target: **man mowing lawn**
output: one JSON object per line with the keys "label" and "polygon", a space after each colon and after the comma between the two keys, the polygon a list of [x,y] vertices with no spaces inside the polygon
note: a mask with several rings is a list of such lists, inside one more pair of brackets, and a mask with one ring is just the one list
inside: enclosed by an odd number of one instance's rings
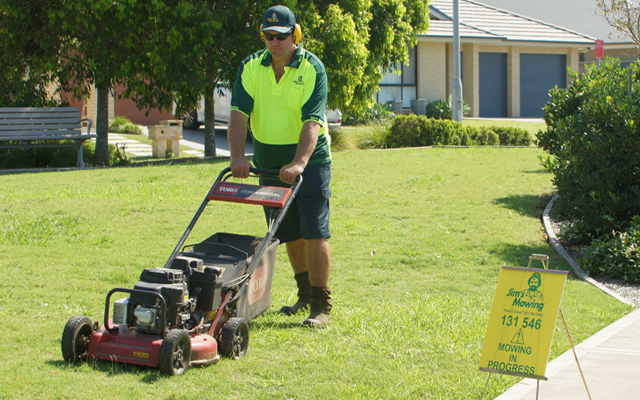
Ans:
{"label": "man mowing lawn", "polygon": [[[261,184],[276,186],[291,185],[300,174],[303,181],[295,200],[275,235],[286,247],[298,287],[298,301],[292,306],[284,307],[279,311],[290,316],[310,306],[310,314],[302,325],[323,328],[329,322],[332,305],[331,292],[328,286],[331,266],[329,218],[329,208],[331,169],[330,139],[325,114],[327,95],[327,79],[324,66],[317,57],[300,46],[301,31],[291,10],[281,5],[270,8],[264,15],[261,35],[267,48],[248,56],[241,64],[234,87],[228,133],[231,152],[231,169],[234,177],[248,178],[251,165],[244,153],[247,128],[249,117],[253,134],[254,162],[257,168],[279,170],[281,183],[261,178]],[[270,210],[264,208],[267,216]]]}

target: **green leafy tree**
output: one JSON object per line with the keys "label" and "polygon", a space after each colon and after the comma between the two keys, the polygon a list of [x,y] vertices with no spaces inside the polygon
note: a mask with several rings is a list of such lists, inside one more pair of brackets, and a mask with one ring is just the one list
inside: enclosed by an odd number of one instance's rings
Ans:
{"label": "green leafy tree", "polygon": [[[397,62],[407,62],[408,49],[416,44],[416,33],[428,29],[428,1],[391,0],[325,1],[301,0],[282,2],[293,10],[303,30],[302,46],[319,56],[325,65],[329,81],[329,106],[360,115],[371,107],[383,72],[393,69]],[[199,98],[205,97],[205,156],[215,156],[214,111],[213,93],[219,85],[232,87],[239,65],[246,56],[265,47],[258,36],[264,12],[273,5],[274,1],[207,1],[185,0],[172,2],[166,1],[158,6],[156,13],[158,20],[164,24],[167,34],[156,36],[157,44],[149,55],[154,61],[143,75],[164,83],[165,90],[176,94],[180,110],[186,110],[195,106]],[[136,86],[131,86],[127,95],[138,96],[139,104],[154,106],[152,94],[146,82],[140,80]],[[171,60],[171,65],[163,64],[160,60]]]}
{"label": "green leafy tree", "polygon": [[318,56],[325,64],[329,81],[328,106],[346,111],[353,115],[362,115],[374,104],[374,97],[384,73],[393,70],[398,63],[408,62],[408,50],[417,44],[417,33],[427,31],[429,24],[428,0],[360,0],[331,2],[315,1],[298,1],[297,8],[293,8],[308,36],[303,45]]}
{"label": "green leafy tree", "polygon": [[14,1],[0,0],[0,43],[2,50],[0,54],[0,107],[51,106],[59,103],[55,91],[49,90],[55,78],[51,71],[55,66],[64,38],[59,34],[56,26],[52,26],[48,31],[43,30],[42,26],[49,26],[49,10],[60,8],[43,0],[25,0],[17,5]]}
{"label": "green leafy tree", "polygon": [[[325,65],[329,81],[329,107],[361,114],[371,107],[383,72],[393,69],[397,62],[407,62],[408,49],[416,43],[416,33],[428,29],[428,1],[395,0],[321,1],[300,0],[282,2],[293,10],[303,30],[302,46],[319,56]],[[274,1],[207,1],[185,0],[165,3],[166,11],[156,11],[169,34],[157,37],[163,42],[155,46],[151,56],[156,61],[164,59],[172,60],[170,66],[155,62],[152,71],[143,75],[156,77],[159,82],[164,82],[165,88],[176,95],[181,109],[186,110],[194,106],[199,98],[205,98],[205,156],[215,156],[214,114],[213,92],[220,85],[232,87],[240,63],[248,55],[265,47],[259,37],[263,13],[273,5]],[[131,87],[131,92],[137,92],[142,103],[151,98],[144,82]]]}
{"label": "green leafy tree", "polygon": [[[73,91],[76,95],[88,93],[91,84],[97,90],[97,119],[95,123],[97,136],[95,153],[97,165],[109,165],[108,130],[108,99],[116,84],[128,85],[130,79],[134,81],[140,76],[131,70],[131,65],[143,65],[148,62],[149,38],[153,36],[157,23],[150,3],[133,0],[67,0],[62,2],[62,11],[51,12],[51,25],[62,25],[62,36],[69,38],[61,53],[60,66],[56,73],[61,87],[67,91]],[[158,92],[153,94],[161,98],[164,93]]]}
{"label": "green leafy tree", "polygon": [[[94,123],[98,137],[96,143],[96,164],[109,165],[108,130],[108,102],[109,94],[117,83],[127,84],[127,78],[131,76],[131,63],[145,64],[147,57],[148,38],[152,35],[153,13],[146,3],[133,0],[122,0],[115,2],[111,0],[27,0],[19,2],[2,0],[0,11],[2,18],[0,42],[5,50],[0,58],[3,71],[2,85],[10,90],[5,93],[5,102],[20,103],[25,106],[49,105],[55,100],[49,91],[73,93],[77,97],[88,94],[92,85],[97,89],[97,119]],[[20,77],[24,83],[20,84]]]}
{"label": "green leafy tree", "polygon": [[[58,0],[54,1],[28,0],[18,2],[2,0],[0,6],[2,35],[0,42],[5,50],[0,58],[3,74],[0,85],[14,89],[14,94],[5,95],[5,103],[12,100],[26,106],[49,105],[55,102],[50,90],[56,93],[66,92],[78,97],[89,94],[92,85],[97,90],[97,119],[94,123],[97,136],[95,156],[98,165],[109,165],[108,128],[108,99],[116,84],[131,84],[150,78],[135,71],[135,67],[152,65],[154,60],[149,57],[155,31],[160,26],[155,15],[155,2],[139,2],[135,0]],[[173,97],[151,82],[150,86],[155,89],[147,91],[147,98],[152,97],[155,106],[170,104]],[[20,83],[18,77],[26,83]]]}
{"label": "green leafy tree", "polygon": [[[172,109],[175,101],[182,110],[195,106],[202,96],[205,101],[205,155],[215,155],[214,112],[213,93],[219,85],[232,86],[241,61],[251,53],[263,48],[258,34],[264,13],[275,2],[260,0],[158,0],[148,1],[126,0],[58,0],[54,1],[28,0],[18,3],[7,0],[1,0],[3,19],[10,11],[12,19],[19,15],[12,29],[19,30],[19,23],[30,22],[30,31],[21,35],[34,34],[33,40],[21,40],[18,34],[0,40],[12,44],[16,53],[25,55],[23,64],[11,64],[13,70],[34,75],[33,87],[56,80],[62,90],[71,91],[78,96],[87,93],[90,85],[96,86],[98,99],[96,161],[108,165],[108,95],[119,82],[128,88],[122,96],[132,98],[141,109],[159,108]],[[428,0],[368,0],[346,1],[292,0],[282,2],[293,10],[304,32],[302,45],[319,56],[325,64],[329,80],[329,106],[360,115],[371,106],[383,72],[393,69],[397,62],[407,62],[408,49],[416,43],[416,33],[428,29]],[[34,43],[44,62],[38,65],[38,56],[24,43]]]}
{"label": "green leafy tree", "polygon": [[[166,0],[157,2],[156,13],[158,23],[163,25],[154,31],[160,33],[152,40],[154,44],[149,54],[151,62],[146,65],[136,67],[132,72],[137,71],[142,78],[133,84],[125,94],[134,97],[139,104],[147,106],[165,105],[156,103],[153,89],[173,94],[178,106],[178,110],[187,110],[195,106],[200,98],[204,98],[205,106],[205,156],[215,156],[215,115],[214,92],[220,86],[230,87],[234,82],[237,69],[244,57],[261,48],[258,32],[262,22],[262,13],[270,6],[265,2],[231,1]],[[157,82],[157,86],[148,85],[150,80]]]}

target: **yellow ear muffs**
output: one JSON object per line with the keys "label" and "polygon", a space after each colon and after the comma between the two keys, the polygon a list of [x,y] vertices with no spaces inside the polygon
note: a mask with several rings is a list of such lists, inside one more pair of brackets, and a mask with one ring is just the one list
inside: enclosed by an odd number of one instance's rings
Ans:
{"label": "yellow ear muffs", "polygon": [[[298,44],[301,40],[302,36],[301,28],[299,24],[296,24],[294,29],[293,36],[293,42],[294,44]],[[264,38],[264,34],[261,30],[260,35],[260,36],[263,42],[266,41],[265,36]]]}
{"label": "yellow ear muffs", "polygon": [[302,35],[301,28],[299,24],[296,24],[295,27],[293,35],[293,42],[294,44],[298,44],[300,41],[302,37]]}

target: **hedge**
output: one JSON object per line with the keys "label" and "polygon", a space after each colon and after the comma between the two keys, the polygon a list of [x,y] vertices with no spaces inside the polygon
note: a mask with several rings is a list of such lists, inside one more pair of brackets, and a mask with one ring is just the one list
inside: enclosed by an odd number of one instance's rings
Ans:
{"label": "hedge", "polygon": [[387,146],[392,148],[430,146],[435,145],[464,145],[471,146],[475,145],[504,146],[530,146],[533,141],[528,131],[520,128],[510,127],[481,127],[465,126],[459,122],[448,120],[429,118],[412,114],[399,116],[394,119],[387,137]]}

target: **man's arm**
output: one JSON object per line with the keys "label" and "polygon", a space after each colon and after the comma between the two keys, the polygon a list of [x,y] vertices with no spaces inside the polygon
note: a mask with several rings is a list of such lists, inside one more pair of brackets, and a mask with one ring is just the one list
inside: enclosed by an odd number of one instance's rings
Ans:
{"label": "man's arm", "polygon": [[280,179],[286,183],[293,184],[297,176],[301,175],[305,168],[316,146],[321,126],[320,124],[314,121],[308,121],[303,124],[297,148],[296,155],[293,161],[280,169]]}
{"label": "man's arm", "polygon": [[233,177],[246,178],[249,176],[250,169],[253,165],[245,158],[245,151],[248,117],[244,114],[236,110],[231,110],[227,136],[230,148],[230,158],[231,156],[230,166]]}

